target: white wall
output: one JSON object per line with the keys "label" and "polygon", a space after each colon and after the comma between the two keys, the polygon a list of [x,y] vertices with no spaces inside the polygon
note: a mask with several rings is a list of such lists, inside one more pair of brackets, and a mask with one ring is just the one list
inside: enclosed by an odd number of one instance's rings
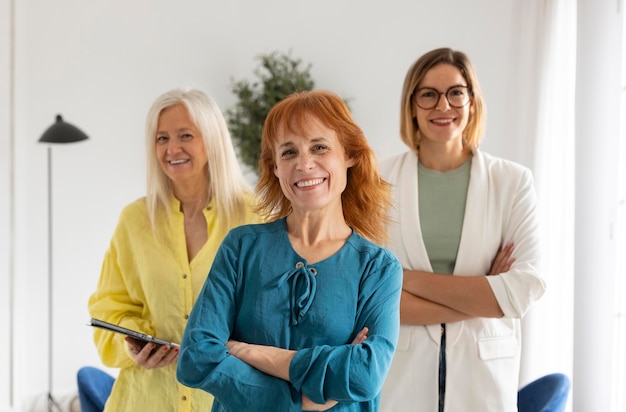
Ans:
{"label": "white wall", "polygon": [[12,160],[10,138],[10,68],[11,38],[10,34],[11,22],[10,1],[0,1],[0,74],[0,125],[0,185],[0,336],[3,336],[0,340],[0,412],[9,402],[11,389],[10,385],[11,365],[11,337],[10,333],[11,323],[11,284],[10,277],[11,253],[10,249],[11,227],[10,223],[11,207],[10,197]]}
{"label": "white wall", "polygon": [[[26,406],[28,399],[47,391],[47,242],[46,147],[36,141],[58,113],[91,136],[89,142],[53,147],[54,305],[54,394],[75,391],[75,373],[83,365],[100,365],[87,325],[87,300],[96,285],[102,259],[122,206],[144,194],[143,124],[149,104],[159,93],[177,86],[196,86],[212,95],[223,110],[234,104],[229,81],[251,76],[257,54],[274,50],[288,51],[310,63],[317,88],[328,88],[351,100],[351,108],[380,158],[405,150],[398,137],[399,100],[403,78],[408,66],[422,53],[438,46],[449,46],[466,51],[475,64],[488,105],[489,121],[483,149],[529,165],[522,148],[525,139],[515,134],[516,110],[511,94],[514,85],[515,45],[524,40],[515,33],[514,0],[365,1],[361,0],[266,0],[139,1],[21,0],[15,4],[16,35],[15,124],[15,269],[15,356],[14,394],[17,405]],[[9,268],[5,261],[8,239],[4,226],[9,212],[8,185],[11,181],[6,151],[0,151],[0,221],[4,227],[0,236],[0,305],[4,305]],[[5,69],[8,44],[3,31],[0,35],[0,145],[8,147],[5,89],[10,85]],[[0,357],[0,411],[7,403],[5,357]],[[7,22],[11,0],[0,0],[0,19]],[[0,335],[6,330],[7,319],[0,317]]]}

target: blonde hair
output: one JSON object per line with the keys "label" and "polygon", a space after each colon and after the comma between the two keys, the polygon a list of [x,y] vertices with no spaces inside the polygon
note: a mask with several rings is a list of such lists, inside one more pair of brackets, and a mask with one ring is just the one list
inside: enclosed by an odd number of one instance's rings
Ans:
{"label": "blonde hair", "polygon": [[244,223],[245,213],[245,194],[251,192],[239,166],[226,123],[222,113],[214,100],[201,91],[193,89],[174,89],[159,96],[154,102],[148,112],[145,129],[147,160],[147,208],[151,222],[154,228],[157,214],[161,211],[171,214],[170,203],[174,195],[172,182],[162,170],[159,164],[156,153],[156,135],[160,115],[163,110],[182,103],[187,110],[192,121],[200,131],[208,159],[206,172],[207,176],[208,191],[215,200],[220,225],[225,229]]}
{"label": "blonde hair", "polygon": [[303,135],[307,124],[313,120],[336,132],[339,141],[348,157],[354,159],[354,165],[347,170],[347,185],[341,197],[344,216],[346,223],[362,236],[376,243],[383,243],[388,240],[387,226],[391,204],[390,185],[379,176],[377,159],[362,130],[354,121],[344,101],[334,93],[327,91],[305,91],[292,94],[277,104],[270,110],[263,127],[260,158],[258,165],[259,179],[257,186],[259,201],[258,211],[269,220],[274,220],[288,215],[292,211],[291,204],[282,191],[278,179],[274,174],[275,162],[275,148],[278,137],[289,131]]}
{"label": "blonde hair", "polygon": [[486,108],[476,74],[469,59],[463,52],[445,48],[439,48],[422,55],[409,69],[405,77],[402,93],[401,102],[400,134],[403,142],[410,148],[416,152],[419,148],[420,131],[415,114],[413,94],[420,85],[427,72],[434,67],[441,64],[449,64],[459,69],[466,82],[471,94],[471,103],[474,109],[469,115],[468,123],[463,133],[463,139],[464,149],[468,149],[473,146],[477,147],[483,136],[486,113]]}

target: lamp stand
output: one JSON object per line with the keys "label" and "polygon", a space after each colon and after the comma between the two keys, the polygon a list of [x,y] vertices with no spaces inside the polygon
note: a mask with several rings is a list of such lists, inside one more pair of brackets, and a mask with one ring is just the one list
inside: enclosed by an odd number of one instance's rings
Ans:
{"label": "lamp stand", "polygon": [[[54,295],[53,274],[53,228],[52,197],[52,148],[48,144],[47,153],[47,181],[48,197],[47,201],[48,215],[48,386],[47,403],[49,412],[57,411],[61,411],[60,407],[53,397],[53,369],[54,365],[53,356],[53,338],[54,334],[53,319],[53,299]],[[60,143],[64,144],[82,141],[88,139],[87,135],[75,126],[63,121],[62,115],[57,115],[55,123],[46,129],[42,136],[39,138],[39,142],[56,144]]]}
{"label": "lamp stand", "polygon": [[48,145],[47,152],[47,187],[48,227],[48,394],[47,398],[48,410],[50,412],[56,411],[60,411],[60,406],[55,400],[52,394],[53,384],[53,368],[54,364],[53,359],[53,274],[53,249],[52,210],[52,148]]}

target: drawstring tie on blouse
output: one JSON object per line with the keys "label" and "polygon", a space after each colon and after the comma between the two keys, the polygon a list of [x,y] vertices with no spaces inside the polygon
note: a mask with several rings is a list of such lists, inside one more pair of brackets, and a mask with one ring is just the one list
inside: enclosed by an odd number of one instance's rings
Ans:
{"label": "drawstring tie on blouse", "polygon": [[316,269],[306,267],[303,262],[298,262],[294,269],[283,274],[279,282],[279,286],[289,281],[291,284],[290,305],[291,311],[291,326],[297,326],[300,318],[304,317],[312,305],[316,292]]}

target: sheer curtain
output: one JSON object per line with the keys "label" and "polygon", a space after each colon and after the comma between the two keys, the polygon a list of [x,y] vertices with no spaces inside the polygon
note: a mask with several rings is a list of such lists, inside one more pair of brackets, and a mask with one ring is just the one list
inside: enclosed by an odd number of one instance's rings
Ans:
{"label": "sheer curtain", "polygon": [[546,281],[547,289],[542,299],[533,306],[523,321],[524,338],[520,382],[523,385],[547,373],[560,372],[572,377],[573,365],[574,227],[574,113],[576,50],[576,3],[569,0],[525,0],[517,3],[520,39],[516,51],[518,72],[514,80],[517,84],[519,112],[518,134],[520,139],[534,148],[531,161],[537,190],[542,256],[540,272]]}
{"label": "sheer curtain", "polygon": [[575,384],[573,399],[574,408],[581,411],[589,410],[623,412],[623,409],[611,409],[612,394],[616,391],[623,392],[624,387],[616,387],[612,377],[612,369],[616,361],[613,345],[615,311],[614,300],[616,281],[616,256],[624,251],[618,249],[615,235],[618,174],[619,123],[623,112],[620,108],[621,46],[622,16],[620,0],[578,0],[576,83],[576,179],[575,296],[574,364]]}
{"label": "sheer curtain", "polygon": [[619,123],[626,124],[626,114],[619,101],[619,69],[621,64],[623,20],[623,0],[527,0],[516,3],[519,20],[519,43],[514,51],[517,60],[518,74],[515,79],[520,122],[515,132],[533,148],[532,164],[538,194],[543,258],[541,272],[547,283],[547,293],[531,310],[525,320],[521,385],[550,372],[563,372],[572,378],[573,385],[567,410],[623,412],[623,387],[625,356],[622,339],[624,335],[616,326],[623,318],[625,308],[614,304],[614,298],[623,298],[623,292],[616,290],[625,275],[615,272],[624,266],[623,249],[625,234],[623,202],[625,170],[618,181]]}
{"label": "sheer curtain", "polygon": [[[626,385],[626,256],[618,252],[616,257],[616,272],[614,334],[613,348],[614,356],[612,380],[613,385],[612,398],[612,411],[626,411],[626,394],[623,389]],[[618,154],[618,160],[619,170],[617,186],[618,193],[616,212],[616,228],[615,232],[618,251],[626,250],[626,17],[622,9],[622,52],[621,61],[622,65],[621,80],[621,107],[620,140]]]}

